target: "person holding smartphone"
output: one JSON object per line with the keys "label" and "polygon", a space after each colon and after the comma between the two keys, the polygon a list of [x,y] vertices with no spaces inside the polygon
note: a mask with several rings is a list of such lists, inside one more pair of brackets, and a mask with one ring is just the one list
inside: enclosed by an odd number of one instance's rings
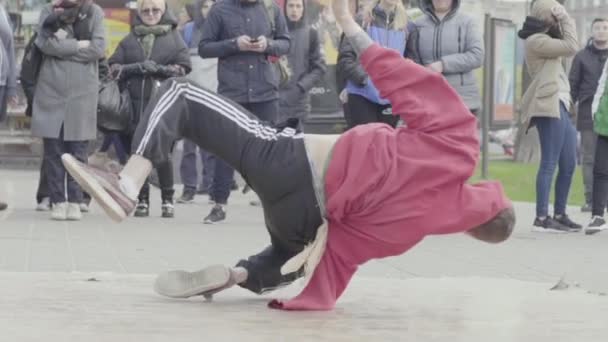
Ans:
{"label": "person holding smartphone", "polygon": [[[288,53],[290,48],[290,39],[285,19],[277,5],[271,0],[223,0],[212,7],[202,29],[202,37],[199,44],[199,55],[203,58],[218,58],[218,93],[234,101],[262,120],[273,124],[278,120],[278,107],[280,74],[272,61],[279,57]],[[210,224],[226,220],[226,207],[234,174],[234,170],[224,161],[218,158],[216,162],[210,196],[214,200],[215,204],[210,213],[204,218],[204,223]]]}

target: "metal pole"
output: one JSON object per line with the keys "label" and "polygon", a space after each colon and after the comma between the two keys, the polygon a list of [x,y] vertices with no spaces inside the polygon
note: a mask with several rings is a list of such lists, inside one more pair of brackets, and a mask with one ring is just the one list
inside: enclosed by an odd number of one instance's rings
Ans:
{"label": "metal pole", "polygon": [[492,83],[492,57],[493,53],[492,42],[491,15],[487,12],[485,15],[484,32],[484,43],[485,47],[484,66],[484,74],[483,108],[480,114],[481,116],[482,150],[482,170],[481,175],[483,179],[488,179],[488,144],[489,120],[492,109],[493,84]]}

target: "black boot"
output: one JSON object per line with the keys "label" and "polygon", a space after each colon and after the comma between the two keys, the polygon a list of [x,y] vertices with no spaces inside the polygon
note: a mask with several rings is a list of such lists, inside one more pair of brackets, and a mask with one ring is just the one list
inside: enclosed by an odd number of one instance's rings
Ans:
{"label": "black boot", "polygon": [[167,218],[173,218],[174,216],[174,202],[173,198],[174,194],[174,189],[170,188],[172,189],[162,189],[161,191],[162,205],[162,217]]}
{"label": "black boot", "polygon": [[149,184],[146,182],[142,187],[142,188],[138,197],[138,203],[135,210],[134,215],[136,217],[148,217],[149,215]]}

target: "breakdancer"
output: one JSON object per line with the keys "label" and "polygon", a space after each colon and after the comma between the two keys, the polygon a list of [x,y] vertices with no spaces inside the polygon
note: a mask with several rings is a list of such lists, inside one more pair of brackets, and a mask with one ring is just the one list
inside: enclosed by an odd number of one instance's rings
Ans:
{"label": "breakdancer", "polygon": [[372,259],[402,254],[429,235],[465,233],[484,242],[497,243],[506,240],[512,232],[515,221],[514,210],[498,182],[466,183],[474,171],[478,159],[479,145],[475,118],[441,75],[402,58],[398,53],[374,44],[351,17],[346,0],[333,0],[334,12],[346,35],[360,53],[363,66],[383,98],[390,99],[394,115],[400,115],[407,125],[397,128],[378,123],[358,126],[341,135],[304,135],[289,127],[277,128],[264,124],[238,105],[185,79],[173,79],[166,81],[148,106],[136,132],[133,155],[119,174],[113,174],[84,165],[69,155],[64,155],[63,160],[67,170],[100,204],[113,219],[120,221],[133,211],[139,189],[154,164],[166,162],[173,142],[184,137],[226,161],[238,171],[260,198],[271,244],[258,254],[241,261],[234,267],[215,265],[194,272],[172,271],[159,274],[154,289],[161,295],[182,298],[200,295],[207,296],[237,284],[256,293],[262,293],[292,282],[299,277],[307,276],[307,285],[299,295],[288,301],[271,301],[270,307],[292,310],[328,310],[333,308],[359,266]]}

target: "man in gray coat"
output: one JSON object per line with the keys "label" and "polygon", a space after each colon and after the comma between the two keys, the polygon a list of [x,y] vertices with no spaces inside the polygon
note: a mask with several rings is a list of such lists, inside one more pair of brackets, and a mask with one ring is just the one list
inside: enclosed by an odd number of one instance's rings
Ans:
{"label": "man in gray coat", "polygon": [[420,0],[419,5],[424,14],[415,21],[416,30],[408,41],[408,55],[419,64],[424,65],[433,70],[442,73],[451,86],[456,90],[471,111],[475,114],[481,109],[481,101],[478,86],[473,71],[482,65],[484,57],[484,47],[481,34],[473,18],[459,10],[461,0]]}
{"label": "man in gray coat", "polygon": [[105,40],[102,9],[90,0],[55,0],[41,11],[37,38],[35,43],[44,56],[38,77],[33,103],[32,134],[44,139],[44,157],[51,200],[53,207],[51,218],[57,220],[78,220],[82,217],[80,205],[83,199],[82,191],[76,182],[68,175],[67,180],[67,199],[64,188],[66,180],[66,173],[61,162],[61,155],[67,152],[84,162],[87,156],[87,141],[96,138],[98,83],[98,60],[104,56]]}

